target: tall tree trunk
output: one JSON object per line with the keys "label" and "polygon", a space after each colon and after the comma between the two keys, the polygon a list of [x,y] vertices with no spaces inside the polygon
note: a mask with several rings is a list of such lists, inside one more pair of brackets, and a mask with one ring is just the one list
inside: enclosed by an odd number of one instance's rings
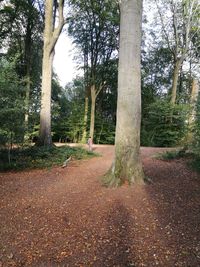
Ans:
{"label": "tall tree trunk", "polygon": [[[30,100],[31,80],[31,70],[32,58],[31,54],[32,48],[32,38],[33,24],[31,10],[30,8],[28,19],[26,30],[25,43],[25,86],[26,90],[25,97],[25,111],[24,124],[25,128],[24,137],[24,141],[28,141],[29,136],[28,136],[29,116],[29,104]],[[32,3],[30,1],[29,3],[30,7],[32,7]]]}
{"label": "tall tree trunk", "polygon": [[49,51],[44,49],[43,59],[42,74],[42,90],[41,101],[40,122],[40,141],[39,139],[40,145],[49,146],[53,145],[52,144],[51,129],[51,92],[52,74],[52,70],[53,54],[52,52],[49,56]]}
{"label": "tall tree trunk", "polygon": [[93,141],[94,137],[94,133],[95,119],[95,114],[96,100],[98,95],[104,87],[106,84],[106,82],[104,82],[100,84],[98,88],[95,84],[92,85],[90,89],[91,95],[91,109],[90,126],[90,136],[92,139]]}
{"label": "tall tree trunk", "polygon": [[191,92],[190,101],[190,111],[188,117],[188,131],[186,135],[185,140],[184,150],[188,150],[188,147],[191,146],[194,140],[194,131],[193,133],[195,119],[196,115],[196,105],[198,98],[199,90],[199,86],[198,81],[197,79],[193,79],[192,82]]}
{"label": "tall tree trunk", "polygon": [[91,88],[91,110],[90,125],[90,136],[92,139],[93,141],[94,135],[94,130],[95,116],[95,112],[96,98],[97,94],[96,96],[96,90],[95,85],[92,85]]}
{"label": "tall tree trunk", "polygon": [[88,112],[88,107],[89,101],[88,96],[85,96],[85,101],[84,116],[84,121],[83,132],[81,141],[82,143],[86,143],[87,132],[87,128]]}
{"label": "tall tree trunk", "polygon": [[101,125],[101,129],[99,135],[97,143],[98,145],[100,143],[101,137],[103,130],[103,122]]}
{"label": "tall tree trunk", "polygon": [[177,59],[174,65],[173,77],[172,84],[171,99],[171,101],[170,101],[173,106],[176,102],[177,90],[178,85],[179,73],[182,65],[182,61],[181,59]]}
{"label": "tall tree trunk", "polygon": [[45,20],[44,39],[43,54],[42,77],[42,85],[41,100],[40,123],[40,131],[39,136],[38,145],[45,146],[52,146],[51,127],[51,96],[52,74],[52,66],[54,54],[54,48],[61,32],[64,24],[63,12],[64,0],[59,0],[58,10],[59,14],[58,21],[58,26],[54,29],[54,22],[55,24],[53,12],[54,8],[54,0],[46,0],[45,13]]}
{"label": "tall tree trunk", "polygon": [[198,97],[199,91],[199,87],[198,80],[194,78],[192,82],[191,94],[190,101],[190,106],[191,108],[189,118],[188,120],[189,126],[193,126],[192,125],[195,119],[196,113],[196,105]]}
{"label": "tall tree trunk", "polygon": [[31,81],[30,72],[27,72],[26,83],[26,87],[25,104],[25,115],[24,120],[25,128],[24,141],[28,141],[29,136],[28,138],[28,136],[29,116],[29,109],[30,95],[31,85]]}
{"label": "tall tree trunk", "polygon": [[134,183],[143,184],[143,173],[140,155],[140,135],[141,113],[141,36],[142,8],[142,0],[122,0],[120,7],[121,12],[120,25],[120,46],[119,57],[118,80],[117,118],[115,144],[115,156],[111,172],[108,178],[111,179],[108,181],[110,185],[119,185],[127,182],[130,184]]}

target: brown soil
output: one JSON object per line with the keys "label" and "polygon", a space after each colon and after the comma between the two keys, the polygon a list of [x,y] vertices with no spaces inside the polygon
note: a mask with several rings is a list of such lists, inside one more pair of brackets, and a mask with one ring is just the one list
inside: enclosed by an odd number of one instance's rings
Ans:
{"label": "brown soil", "polygon": [[174,267],[195,267],[200,266],[200,176],[188,169],[183,160],[165,161],[155,159],[152,155],[163,150],[158,148],[142,148],[142,155],[145,173],[153,182],[142,186],[123,186],[117,189],[108,189],[101,185],[100,178],[111,166],[114,151],[113,146],[100,146],[95,149],[101,153],[103,157],[97,157],[89,160],[73,161],[65,168],[57,167],[50,170],[37,170],[18,172],[0,173],[0,203],[1,207],[0,218],[0,266],[6,267],[15,266],[54,267],[74,266],[85,267],[92,266],[96,267],[117,266],[126,267],[130,266],[141,267],[145,266]]}

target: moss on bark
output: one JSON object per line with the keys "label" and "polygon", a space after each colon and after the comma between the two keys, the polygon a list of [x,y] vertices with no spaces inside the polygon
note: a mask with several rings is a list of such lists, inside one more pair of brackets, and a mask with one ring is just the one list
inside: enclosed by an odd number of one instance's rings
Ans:
{"label": "moss on bark", "polygon": [[136,149],[137,151],[137,148],[118,147],[117,150],[116,157],[114,161],[113,165],[106,175],[104,177],[103,181],[104,185],[111,187],[116,187],[125,184],[125,183],[130,185],[135,184],[144,184],[144,174],[142,169],[142,165],[139,152],[137,154],[135,150]]}

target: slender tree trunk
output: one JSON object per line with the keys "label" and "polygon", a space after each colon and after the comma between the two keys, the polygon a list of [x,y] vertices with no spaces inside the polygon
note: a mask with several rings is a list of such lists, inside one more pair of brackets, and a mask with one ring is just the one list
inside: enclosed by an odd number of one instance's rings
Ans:
{"label": "slender tree trunk", "polygon": [[101,128],[99,135],[98,142],[97,142],[99,145],[101,138],[101,137],[103,130],[103,125],[102,123]]}
{"label": "slender tree trunk", "polygon": [[177,91],[178,83],[179,73],[181,68],[182,62],[183,61],[179,59],[175,62],[173,74],[172,86],[171,97],[171,101],[170,101],[172,105],[173,103],[173,106],[176,102]]}
{"label": "slender tree trunk", "polygon": [[93,141],[94,137],[94,133],[95,119],[95,114],[96,100],[98,95],[102,90],[104,87],[106,83],[105,82],[101,84],[100,84],[98,88],[97,88],[95,84],[92,85],[90,90],[91,94],[91,109],[90,126],[90,136],[92,139]]}
{"label": "slender tree trunk", "polygon": [[[30,99],[31,81],[31,70],[32,58],[31,54],[32,48],[32,34],[33,28],[32,15],[30,11],[29,15],[26,29],[25,44],[25,82],[26,86],[25,101],[25,111],[24,124],[25,128],[24,137],[24,141],[28,141],[29,136],[28,135],[29,117],[29,105]],[[30,2],[29,1],[29,5],[32,6],[32,3]]]}
{"label": "slender tree trunk", "polygon": [[199,90],[199,86],[198,81],[197,79],[193,79],[192,82],[191,92],[190,101],[190,111],[188,117],[188,130],[185,139],[184,149],[185,151],[188,150],[188,147],[191,146],[194,140],[194,133],[193,131],[196,114],[196,105],[198,98]]}
{"label": "slender tree trunk", "polygon": [[95,116],[95,112],[96,96],[96,90],[95,85],[92,85],[91,88],[91,111],[90,126],[90,136],[92,139],[93,141],[94,135],[94,130]]}
{"label": "slender tree trunk", "polygon": [[144,176],[143,173],[140,155],[140,135],[141,113],[141,60],[140,56],[141,52],[141,32],[142,10],[142,0],[122,0],[120,8],[121,9],[120,28],[120,48],[119,57],[118,80],[117,118],[115,144],[115,157],[109,181],[110,185],[119,185],[127,182],[130,184],[135,183],[142,184]]}
{"label": "slender tree trunk", "polygon": [[85,96],[85,101],[84,116],[84,121],[83,132],[81,141],[82,143],[86,143],[87,132],[87,128],[88,114],[88,107],[89,101],[88,96]]}
{"label": "slender tree trunk", "polygon": [[197,79],[193,79],[192,84],[191,92],[190,103],[191,109],[188,121],[190,127],[193,123],[195,119],[196,113],[196,105],[198,97],[199,91],[199,86],[198,81]]}
{"label": "slender tree trunk", "polygon": [[25,126],[26,130],[28,128],[29,114],[29,107],[30,91],[30,76],[27,77],[26,85],[26,89],[25,104]]}
{"label": "slender tree trunk", "polygon": [[24,141],[28,141],[28,137],[29,115],[29,108],[30,94],[31,80],[30,73],[27,73],[26,83],[26,87],[25,104],[25,115],[24,120],[25,128]]}

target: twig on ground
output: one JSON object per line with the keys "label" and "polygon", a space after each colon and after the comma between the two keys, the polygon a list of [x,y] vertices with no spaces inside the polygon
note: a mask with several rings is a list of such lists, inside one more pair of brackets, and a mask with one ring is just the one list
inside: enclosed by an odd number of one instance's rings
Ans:
{"label": "twig on ground", "polygon": [[64,160],[64,164],[63,162],[62,168],[66,167],[68,163],[72,158],[71,155],[65,162]]}

